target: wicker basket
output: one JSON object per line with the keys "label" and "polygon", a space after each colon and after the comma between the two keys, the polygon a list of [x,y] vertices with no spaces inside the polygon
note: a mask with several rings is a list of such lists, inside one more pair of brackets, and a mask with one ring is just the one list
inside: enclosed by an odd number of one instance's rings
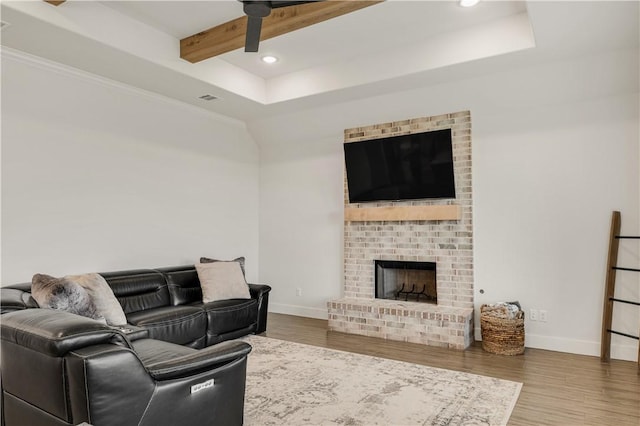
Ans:
{"label": "wicker basket", "polygon": [[505,355],[519,355],[524,353],[524,342],[525,338],[524,321],[524,312],[520,310],[515,319],[509,319],[496,317],[484,312],[488,307],[482,304],[480,320],[481,324],[482,346],[485,351],[496,354]]}

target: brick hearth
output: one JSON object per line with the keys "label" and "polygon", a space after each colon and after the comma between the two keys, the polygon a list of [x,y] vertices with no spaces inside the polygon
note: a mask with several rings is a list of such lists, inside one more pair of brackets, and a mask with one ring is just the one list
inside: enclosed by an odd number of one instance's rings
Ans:
{"label": "brick hearth", "polygon": [[[454,160],[454,173],[456,184],[456,200],[420,200],[358,204],[349,204],[345,177],[345,208],[364,208],[392,206],[427,206],[452,204],[460,207],[460,220],[445,220],[344,222],[344,298],[328,301],[329,328],[336,331],[410,342],[461,349],[468,347],[473,340],[473,254],[471,148],[471,123],[469,111],[431,117],[427,117],[345,130],[345,143],[418,132],[451,128]],[[436,262],[438,305],[423,303],[376,299],[374,284],[374,260]]]}

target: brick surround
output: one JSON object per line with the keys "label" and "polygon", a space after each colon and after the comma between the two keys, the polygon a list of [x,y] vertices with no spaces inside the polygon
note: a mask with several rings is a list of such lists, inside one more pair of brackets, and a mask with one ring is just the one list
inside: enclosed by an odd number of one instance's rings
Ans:
{"label": "brick surround", "polygon": [[[460,206],[461,220],[426,221],[344,222],[344,298],[328,301],[329,328],[336,331],[459,349],[467,348],[473,340],[473,260],[471,126],[470,111],[464,111],[432,117],[426,117],[344,130],[345,143],[399,135],[452,128],[456,200],[419,200],[372,203],[349,203],[345,173],[345,207],[356,208],[394,206],[417,206],[451,204]],[[374,276],[374,260],[437,262],[437,283],[438,305],[413,302],[375,299]]]}

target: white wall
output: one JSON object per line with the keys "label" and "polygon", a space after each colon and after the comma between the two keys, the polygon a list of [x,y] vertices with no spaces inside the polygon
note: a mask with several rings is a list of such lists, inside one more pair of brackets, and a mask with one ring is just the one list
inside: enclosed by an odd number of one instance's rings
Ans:
{"label": "white wall", "polygon": [[231,258],[242,255],[247,257],[247,278],[254,283],[258,276],[258,148],[242,123],[70,69],[5,51],[2,55],[2,285],[28,281],[34,273],[62,274],[177,265],[193,263],[202,255],[221,258]]}
{"label": "white wall", "polygon": [[[190,263],[202,254],[224,258],[246,255],[249,280],[272,284],[271,310],[316,317],[326,317],[326,301],[342,294],[343,128],[470,109],[472,118],[474,157],[475,303],[517,299],[527,308],[547,309],[548,323],[527,321],[527,346],[598,355],[605,258],[611,209],[623,211],[623,233],[640,234],[638,51],[623,51],[571,61],[554,63],[344,103],[251,123],[248,128],[261,145],[260,153],[243,124],[97,78],[2,53],[2,284],[28,281],[34,272],[61,274]],[[640,321],[637,310],[621,307],[614,320],[620,330],[636,334]],[[636,359],[637,343],[614,336],[613,357]],[[626,297],[640,299],[639,280],[619,274],[619,292]],[[639,264],[638,245],[621,250],[621,264]]]}
{"label": "white wall", "polygon": [[[343,213],[342,196],[343,180],[342,145],[332,138],[320,134],[319,139],[312,138],[289,144],[275,144],[267,148],[261,148],[260,237],[260,255],[261,281],[272,286],[270,297],[270,311],[320,318],[327,318],[326,300],[340,296],[343,279]],[[296,289],[302,289],[302,296],[296,296]]]}
{"label": "white wall", "polygon": [[[250,123],[248,128],[261,145],[260,204],[260,279],[273,286],[270,303],[273,311],[326,318],[326,301],[342,295],[343,129],[359,126],[470,109],[472,120],[476,304],[518,299],[525,309],[545,309],[548,313],[548,323],[526,321],[527,346],[598,355],[605,265],[611,210],[622,210],[624,232],[639,234],[639,164],[638,51],[632,50],[524,68],[462,81],[339,104]],[[622,332],[637,333],[640,317],[638,312],[619,310],[614,322]],[[613,357],[636,359],[636,342],[613,336]],[[620,292],[640,299],[640,280],[627,278],[618,282]],[[640,262],[639,247],[631,245],[624,261]]]}

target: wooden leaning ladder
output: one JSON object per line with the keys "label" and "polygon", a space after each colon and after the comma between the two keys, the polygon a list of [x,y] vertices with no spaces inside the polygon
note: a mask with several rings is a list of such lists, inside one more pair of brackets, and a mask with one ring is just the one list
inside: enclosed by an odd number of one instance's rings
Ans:
{"label": "wooden leaning ladder", "polygon": [[[621,239],[640,239],[640,236],[620,236],[621,220],[621,216],[619,211],[613,211],[611,225],[605,287],[604,304],[602,327],[601,348],[601,361],[606,362],[610,361],[611,334],[615,334],[638,340],[640,340],[640,336],[636,336],[621,332],[612,330],[612,321],[614,302],[629,304],[640,306],[640,302],[619,299],[615,298],[615,287],[616,271],[621,270],[625,271],[640,272],[639,268],[617,267],[617,261],[619,244]],[[638,367],[640,370],[640,346],[639,344],[638,355]]]}

